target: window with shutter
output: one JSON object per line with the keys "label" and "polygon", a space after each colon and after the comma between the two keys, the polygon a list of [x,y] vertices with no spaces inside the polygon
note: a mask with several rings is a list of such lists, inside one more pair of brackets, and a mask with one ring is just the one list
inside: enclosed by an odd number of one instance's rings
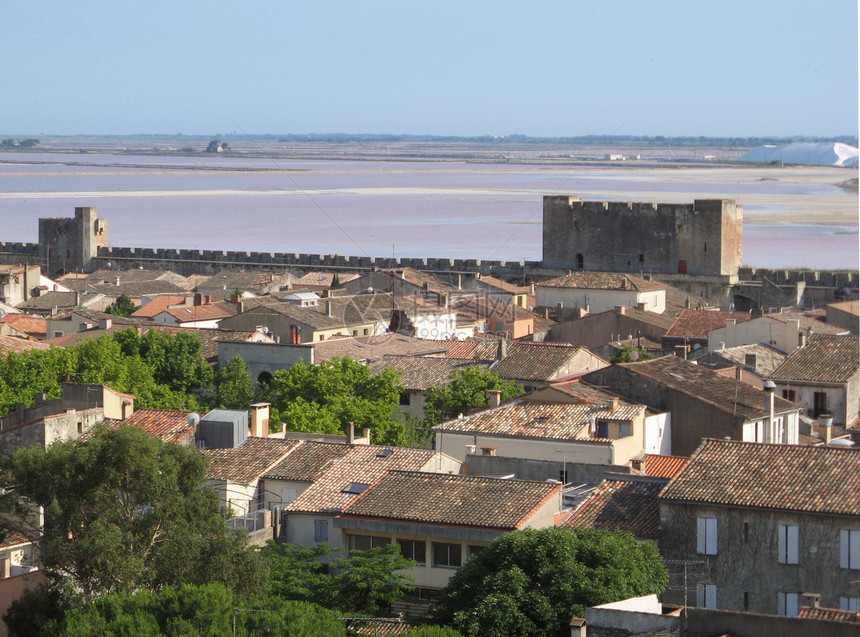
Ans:
{"label": "window with shutter", "polygon": [[701,517],[697,519],[697,553],[708,555],[717,555],[717,519]]}
{"label": "window with shutter", "polygon": [[799,611],[799,593],[793,592],[778,592],[778,614],[783,616],[796,617]]}
{"label": "window with shutter", "polygon": [[840,567],[852,569],[860,569],[860,530],[854,530],[842,529],[840,535]]}
{"label": "window with shutter", "polygon": [[697,584],[697,606],[702,608],[717,609],[717,587],[713,584]]}
{"label": "window with shutter", "polygon": [[778,562],[784,564],[798,564],[799,560],[799,529],[797,525],[781,524],[778,527]]}

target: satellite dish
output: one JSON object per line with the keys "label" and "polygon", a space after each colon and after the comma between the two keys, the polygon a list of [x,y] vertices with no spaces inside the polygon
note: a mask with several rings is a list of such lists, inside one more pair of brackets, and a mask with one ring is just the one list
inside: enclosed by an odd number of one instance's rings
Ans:
{"label": "satellite dish", "polygon": [[201,419],[200,415],[196,412],[192,412],[188,414],[186,419],[189,426],[194,427],[198,425]]}

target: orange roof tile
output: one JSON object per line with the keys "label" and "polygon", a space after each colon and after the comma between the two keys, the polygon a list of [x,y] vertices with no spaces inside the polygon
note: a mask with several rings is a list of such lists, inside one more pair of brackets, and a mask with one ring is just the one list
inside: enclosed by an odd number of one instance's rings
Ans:
{"label": "orange roof tile", "polygon": [[623,530],[633,533],[638,539],[656,539],[660,521],[658,494],[665,485],[665,481],[648,481],[604,480],[598,487],[561,526],[573,528],[582,526],[610,530]]}
{"label": "orange roof tile", "polygon": [[677,477],[689,462],[689,458],[681,456],[646,454],[645,459],[645,472],[647,476],[671,479]]}

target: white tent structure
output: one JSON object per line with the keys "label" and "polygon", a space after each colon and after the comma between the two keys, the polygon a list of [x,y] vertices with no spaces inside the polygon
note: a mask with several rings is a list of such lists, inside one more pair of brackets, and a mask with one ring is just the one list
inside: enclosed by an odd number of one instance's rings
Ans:
{"label": "white tent structure", "polygon": [[769,145],[761,146],[750,151],[741,156],[738,161],[744,162],[763,163],[780,162],[788,164],[853,167],[858,167],[858,148],[842,143],[824,142],[801,142],[781,146]]}

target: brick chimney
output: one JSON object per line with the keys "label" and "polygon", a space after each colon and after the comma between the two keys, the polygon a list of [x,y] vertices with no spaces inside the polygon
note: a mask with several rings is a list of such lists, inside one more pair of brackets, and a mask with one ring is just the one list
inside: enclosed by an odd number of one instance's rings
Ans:
{"label": "brick chimney", "polygon": [[494,408],[499,407],[501,399],[501,391],[499,390],[489,389],[491,390],[487,390],[486,395],[488,402],[490,408]]}
{"label": "brick chimney", "polygon": [[622,305],[615,306],[615,308],[617,314],[621,315],[625,315],[626,313],[626,307]]}
{"label": "brick chimney", "polygon": [[819,435],[825,445],[829,444],[832,439],[832,429],[833,417],[829,414],[822,414],[818,416],[819,430]]}

